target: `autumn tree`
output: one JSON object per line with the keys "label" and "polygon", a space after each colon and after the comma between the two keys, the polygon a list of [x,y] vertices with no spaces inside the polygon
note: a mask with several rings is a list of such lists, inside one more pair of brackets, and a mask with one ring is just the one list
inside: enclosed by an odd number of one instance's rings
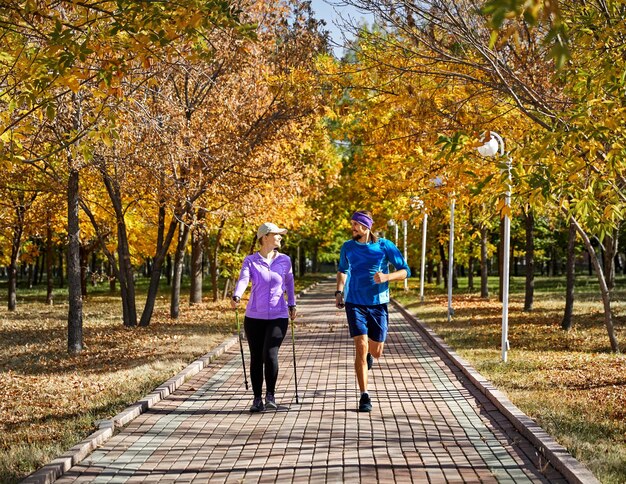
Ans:
{"label": "autumn tree", "polygon": [[[483,121],[471,123],[465,127],[479,132],[488,128],[505,132],[508,139],[538,138],[538,142],[523,147],[523,158],[529,161],[516,181],[523,192],[535,193],[532,203],[551,203],[574,223],[594,262],[603,300],[605,321],[612,350],[619,351],[613,328],[610,303],[610,287],[591,243],[593,235],[608,242],[616,237],[605,238],[620,217],[620,187],[611,181],[622,177],[620,164],[606,162],[621,151],[621,129],[612,129],[621,125],[620,99],[617,94],[623,82],[619,70],[622,41],[623,5],[619,2],[558,2],[562,15],[552,9],[558,4],[550,2],[550,8],[533,11],[529,2],[510,4],[496,0],[488,3],[482,13],[469,2],[459,1],[449,2],[431,1],[423,2],[356,0],[348,2],[375,13],[386,35],[388,52],[398,52],[391,59],[402,59],[402,64],[395,65],[382,56],[377,59],[379,63],[403,76],[421,76],[444,80],[456,79],[471,87],[468,92],[483,99],[489,123]],[[525,136],[510,136],[488,106],[490,101],[497,113],[504,105],[516,110],[531,122],[533,127]],[[566,69],[557,69],[571,53]],[[607,46],[602,50],[586,48],[592,45]],[[572,183],[572,176],[579,176],[582,183]]]}
{"label": "autumn tree", "polygon": [[[230,28],[238,27],[237,12],[224,2],[190,0],[165,9],[163,2],[107,2],[96,4],[78,4],[64,2],[47,5],[28,5],[25,9],[21,2],[4,2],[0,26],[5,48],[1,61],[0,77],[3,88],[1,101],[4,105],[0,125],[3,158],[10,156],[23,162],[45,164],[55,160],[59,171],[59,154],[65,154],[67,164],[62,171],[67,178],[68,196],[68,226],[69,248],[68,263],[69,295],[68,330],[69,334],[68,349],[72,354],[81,351],[82,303],[80,292],[79,243],[79,174],[87,143],[82,139],[93,132],[109,104],[93,102],[93,110],[82,110],[85,96],[100,101],[109,96],[120,96],[119,81],[130,70],[156,57],[168,55],[168,50],[178,39],[192,37],[202,41],[203,30],[218,25]],[[60,125],[55,119],[60,107],[69,108],[71,122]],[[45,117],[48,121],[48,129],[41,129]]]}

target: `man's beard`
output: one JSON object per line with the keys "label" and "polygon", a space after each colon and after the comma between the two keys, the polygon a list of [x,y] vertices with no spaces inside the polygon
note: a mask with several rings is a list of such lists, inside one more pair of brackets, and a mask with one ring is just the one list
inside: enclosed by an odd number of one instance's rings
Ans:
{"label": "man's beard", "polygon": [[361,235],[353,235],[353,240],[357,242],[361,242],[361,239],[365,236]]}

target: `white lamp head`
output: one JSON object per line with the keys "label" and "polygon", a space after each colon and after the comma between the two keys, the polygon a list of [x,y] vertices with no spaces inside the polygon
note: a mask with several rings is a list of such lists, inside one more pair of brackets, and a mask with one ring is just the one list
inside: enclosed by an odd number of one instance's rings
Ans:
{"label": "white lamp head", "polygon": [[477,148],[477,149],[481,156],[490,157],[494,156],[498,153],[499,147],[498,142],[495,137],[491,136],[489,140]]}
{"label": "white lamp head", "polygon": [[388,226],[391,227],[392,227],[397,224],[396,223],[394,220],[395,219],[390,219],[388,222]]}
{"label": "white lamp head", "polygon": [[[489,134],[486,133],[482,135],[481,139],[482,145],[477,148],[478,152],[483,156],[488,157],[492,157],[498,154],[500,150],[500,155],[504,155],[504,142],[500,136],[496,132],[490,131]],[[490,138],[486,141],[487,136]]]}

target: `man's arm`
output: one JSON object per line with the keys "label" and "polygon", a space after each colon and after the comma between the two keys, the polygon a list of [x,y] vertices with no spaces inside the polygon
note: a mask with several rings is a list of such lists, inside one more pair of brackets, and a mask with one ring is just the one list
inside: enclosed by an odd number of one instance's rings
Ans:
{"label": "man's arm", "polygon": [[374,281],[379,284],[385,282],[398,281],[406,279],[408,275],[407,270],[401,268],[400,270],[392,272],[388,274],[381,272],[377,272],[374,276]]}
{"label": "man's arm", "polygon": [[347,277],[346,273],[337,272],[336,281],[336,286],[335,299],[337,308],[342,309],[345,305],[343,293]]}
{"label": "man's arm", "polygon": [[404,280],[410,276],[410,270],[406,261],[395,244],[385,238],[384,250],[388,259],[397,270],[388,274],[386,274],[379,272],[374,275],[374,281],[379,284],[382,283],[387,282]]}
{"label": "man's arm", "polygon": [[337,272],[337,276],[336,279],[337,283],[336,288],[337,291],[343,292],[347,276],[345,273],[341,272]]}

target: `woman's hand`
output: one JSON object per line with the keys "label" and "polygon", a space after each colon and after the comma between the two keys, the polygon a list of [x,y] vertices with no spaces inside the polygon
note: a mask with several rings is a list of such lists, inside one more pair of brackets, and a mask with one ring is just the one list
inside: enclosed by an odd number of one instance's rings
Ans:
{"label": "woman's hand", "polygon": [[289,309],[289,315],[291,320],[295,320],[297,316],[297,307],[295,306],[290,306]]}
{"label": "woman's hand", "polygon": [[237,309],[239,305],[240,301],[240,297],[237,296],[233,296],[231,299],[231,306],[232,308]]}

